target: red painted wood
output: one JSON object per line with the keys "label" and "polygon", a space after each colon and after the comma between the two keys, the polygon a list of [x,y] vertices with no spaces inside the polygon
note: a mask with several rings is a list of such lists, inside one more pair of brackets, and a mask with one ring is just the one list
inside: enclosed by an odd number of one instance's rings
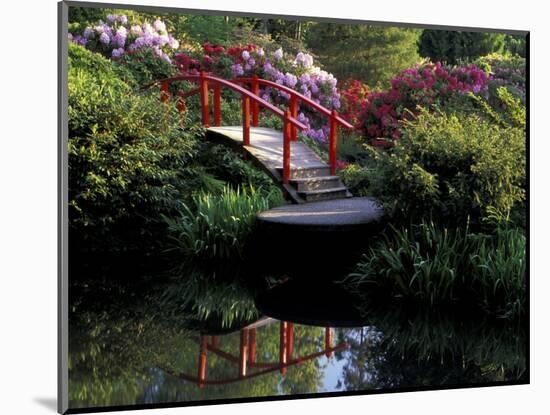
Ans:
{"label": "red painted wood", "polygon": [[294,336],[293,323],[288,321],[287,326],[287,362],[289,362],[292,360],[293,350],[294,340]]}
{"label": "red painted wood", "polygon": [[330,358],[333,354],[332,349],[333,336],[333,332],[332,328],[328,327],[326,327],[325,332],[325,342],[326,356]]}
{"label": "red painted wood", "polygon": [[247,365],[248,343],[247,345],[248,339],[248,330],[243,328],[240,332],[240,342],[239,365],[239,377],[244,378],[246,375],[247,369]]}
{"label": "red painted wood", "polygon": [[212,337],[211,335],[211,347],[215,349],[218,347],[218,343],[219,341],[218,336],[213,335]]}
{"label": "red painted wood", "polygon": [[206,378],[206,366],[207,358],[206,354],[208,342],[208,336],[201,336],[201,340],[199,356],[198,380],[198,387],[200,388],[204,387],[205,382]]}
{"label": "red painted wood", "polygon": [[[281,85],[275,82],[263,79],[258,79],[259,84],[271,87],[287,93],[291,96],[296,96],[299,102],[302,102],[319,112],[327,117],[331,117],[331,111],[307,97],[292,89],[283,85]],[[338,116],[337,118],[337,122],[344,127],[350,129],[354,129],[354,126],[342,118]],[[251,80],[251,78],[238,78],[233,80],[230,82],[239,83],[249,83]]]}
{"label": "red painted wood", "polygon": [[330,169],[331,175],[335,175],[336,169],[336,160],[337,138],[337,129],[338,127],[336,117],[336,111],[332,109],[332,115],[330,119],[330,125],[329,148],[329,159]]}
{"label": "red painted wood", "polygon": [[[298,116],[298,99],[296,95],[291,95],[290,106],[290,112],[292,117],[296,119]],[[294,142],[297,138],[297,129],[293,126],[291,126],[291,138]]]}
{"label": "red painted wood", "polygon": [[281,374],[286,374],[287,354],[287,322],[281,321],[280,324],[280,353],[279,357],[280,371]]}
{"label": "red painted wood", "polygon": [[283,183],[288,185],[290,178],[290,166],[291,148],[290,144],[291,138],[291,125],[289,121],[290,116],[290,112],[286,111],[284,120],[283,133]]}
{"label": "red painted wood", "polygon": [[[257,101],[261,108],[265,108],[279,117],[279,118],[284,119],[284,112],[270,103],[255,95],[251,92],[231,81],[209,75],[204,75],[203,78],[218,83],[222,86],[230,89],[242,95],[249,97],[252,102]],[[199,75],[182,74],[177,76],[158,80],[152,83],[143,86],[142,90],[165,81],[169,82],[174,82],[186,80],[201,84],[201,76]],[[308,128],[302,123],[293,118],[289,121],[302,131]],[[259,79],[258,80],[261,84],[264,80]]]}
{"label": "red painted wood", "polygon": [[[259,113],[260,107],[258,101],[253,101],[252,106],[252,126],[257,127],[258,127],[259,123]],[[251,82],[251,91],[254,95],[259,96],[260,92],[259,84],[257,75],[254,75]]]}
{"label": "red painted wood", "polygon": [[200,93],[202,113],[202,120],[203,126],[207,128],[210,127],[209,112],[209,99],[208,82],[208,78],[206,77],[204,72],[201,72],[200,77]]}
{"label": "red painted wood", "polygon": [[214,87],[214,122],[216,127],[219,127],[221,124],[221,87],[220,85],[216,83]]}
{"label": "red painted wood", "polygon": [[[283,366],[279,364],[275,364],[265,368],[266,369],[249,373],[243,378],[240,377],[227,379],[209,380],[205,380],[203,384],[210,385],[222,385],[244,381],[243,380],[257,377],[279,370],[283,367],[287,367],[295,365],[299,365],[324,355],[328,352],[332,352],[342,350],[349,347],[348,343],[343,342],[338,345],[330,349],[310,354],[293,360],[287,363]],[[198,383],[199,379],[184,373],[178,373],[168,368],[164,368],[164,371],[172,375],[181,379],[193,382]]]}
{"label": "red painted wood", "polygon": [[178,102],[178,109],[181,115],[182,114],[185,112],[185,102],[184,97],[181,97],[180,95]]}
{"label": "red painted wood", "polygon": [[243,126],[242,124],[243,134],[243,146],[250,146],[250,98],[247,96],[242,96],[242,120]]}
{"label": "red painted wood", "polygon": [[169,96],[168,83],[169,82],[165,81],[163,82],[162,83],[161,100],[162,102],[166,102],[169,100]]}
{"label": "red painted wood", "polygon": [[177,95],[184,98],[188,98],[189,97],[200,93],[200,88],[196,88],[186,92],[180,92],[182,91],[177,92]]}
{"label": "red painted wood", "polygon": [[253,365],[256,361],[256,328],[253,328],[249,330],[249,351],[248,362]]}

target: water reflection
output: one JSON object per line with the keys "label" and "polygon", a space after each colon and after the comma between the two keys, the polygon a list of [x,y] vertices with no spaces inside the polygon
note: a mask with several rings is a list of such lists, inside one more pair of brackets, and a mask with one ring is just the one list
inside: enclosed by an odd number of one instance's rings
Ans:
{"label": "water reflection", "polygon": [[196,270],[186,275],[173,276],[169,274],[120,279],[96,268],[82,271],[71,283],[69,396],[71,408],[189,401],[359,390],[371,390],[501,382],[522,382],[526,380],[525,334],[521,327],[458,315],[397,309],[379,309],[364,313],[366,307],[333,286],[318,287],[285,283],[269,290],[252,288],[239,278],[231,280],[220,274],[216,277],[202,275]]}
{"label": "water reflection", "polygon": [[[182,380],[193,382],[200,388],[213,385],[224,385],[247,380],[279,371],[281,375],[285,375],[289,367],[300,365],[323,356],[331,358],[335,352],[340,351],[349,346],[343,341],[333,346],[333,330],[330,326],[325,328],[324,349],[319,351],[302,355],[297,355],[294,349],[294,323],[283,321],[278,322],[268,317],[244,328],[239,331],[239,348],[238,355],[223,350],[219,342],[219,336],[209,336],[202,334],[197,341],[199,345],[198,352],[198,367],[196,376],[188,373],[176,372],[170,369],[164,371]],[[276,322],[279,326],[279,342],[278,361],[257,361],[257,349],[256,336],[258,328]],[[227,377],[220,377],[215,374],[207,379],[207,366],[208,354],[224,359],[228,366],[234,365],[234,375]]]}

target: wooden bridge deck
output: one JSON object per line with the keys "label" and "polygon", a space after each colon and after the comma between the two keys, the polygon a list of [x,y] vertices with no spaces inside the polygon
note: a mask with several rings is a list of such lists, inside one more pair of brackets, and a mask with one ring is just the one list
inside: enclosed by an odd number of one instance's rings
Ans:
{"label": "wooden bridge deck", "polygon": [[242,146],[242,126],[224,126],[222,127],[211,127],[207,129],[208,136],[217,140],[242,147],[247,154],[280,184],[295,203],[351,197],[351,195],[347,189],[336,176],[330,176],[330,166],[325,162],[312,150],[304,144],[298,141],[291,142],[291,179],[290,184],[282,184],[283,152],[283,133],[270,128],[250,127],[250,146]]}

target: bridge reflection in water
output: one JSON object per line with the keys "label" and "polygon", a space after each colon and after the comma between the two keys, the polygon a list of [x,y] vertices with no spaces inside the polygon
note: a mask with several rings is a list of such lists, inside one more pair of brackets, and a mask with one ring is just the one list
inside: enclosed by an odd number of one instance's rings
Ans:
{"label": "bridge reflection in water", "polygon": [[[220,336],[203,334],[198,339],[198,372],[197,376],[185,373],[179,373],[167,368],[163,369],[168,373],[180,379],[196,383],[198,387],[202,388],[206,385],[221,385],[233,383],[279,371],[282,375],[286,374],[288,367],[301,364],[324,356],[331,358],[334,352],[345,349],[349,347],[346,342],[340,342],[333,347],[334,333],[332,327],[325,327],[325,342],[323,350],[302,356],[294,356],[294,323],[285,321],[279,321],[280,328],[279,359],[275,362],[258,362],[256,358],[257,352],[256,331],[265,325],[274,323],[278,321],[267,317],[239,330],[240,338],[238,355],[223,350],[220,340]],[[207,367],[209,352],[235,365],[236,377],[222,379],[207,379]]]}

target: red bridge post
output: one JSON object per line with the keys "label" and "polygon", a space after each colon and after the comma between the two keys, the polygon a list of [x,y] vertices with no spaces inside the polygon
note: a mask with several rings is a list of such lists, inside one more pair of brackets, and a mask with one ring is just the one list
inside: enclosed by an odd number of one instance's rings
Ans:
{"label": "red bridge post", "polygon": [[333,108],[330,118],[330,127],[329,150],[329,154],[330,174],[335,176],[336,168],[336,159],[337,137],[337,113]]}
{"label": "red bridge post", "polygon": [[202,111],[202,120],[203,126],[207,128],[210,127],[209,112],[209,100],[208,81],[205,77],[205,74],[202,70],[200,73],[200,95]]}
{"label": "red bridge post", "polygon": [[[290,104],[290,110],[291,116],[295,119],[297,119],[298,115],[298,100],[296,95],[291,95]],[[291,130],[291,138],[293,142],[297,139],[297,130],[296,126],[292,125]]]}
{"label": "red bridge post", "polygon": [[214,123],[217,128],[221,125],[221,87],[219,83],[216,83],[214,87]]}
{"label": "red bridge post", "polygon": [[290,177],[290,166],[291,168],[290,160],[290,156],[291,148],[290,144],[291,138],[291,130],[290,115],[290,111],[286,111],[284,116],[283,137],[283,183],[288,185]]}
{"label": "red bridge post", "polygon": [[[252,126],[254,127],[258,127],[259,123],[259,104],[256,100],[252,104]],[[259,96],[260,89],[259,88],[258,76],[254,75],[252,79],[251,86],[251,92],[257,96]]]}
{"label": "red bridge post", "polygon": [[243,127],[242,125],[243,131],[243,146],[250,146],[250,97],[243,95],[242,98],[242,119]]}

